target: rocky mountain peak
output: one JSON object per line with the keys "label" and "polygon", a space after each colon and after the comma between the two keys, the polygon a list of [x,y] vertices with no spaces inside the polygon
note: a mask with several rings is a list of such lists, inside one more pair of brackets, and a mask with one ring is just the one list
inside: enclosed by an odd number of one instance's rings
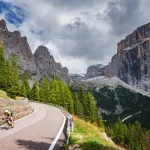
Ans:
{"label": "rocky mountain peak", "polygon": [[121,40],[118,44],[117,53],[119,53],[123,51],[123,50],[127,50],[129,48],[133,47],[137,44],[140,44],[144,39],[149,38],[150,38],[150,23],[146,24],[137,28],[136,30],[127,36],[126,37],[125,39]]}
{"label": "rocky mountain peak", "polygon": [[42,45],[38,47],[35,52],[34,55],[36,61],[36,65],[40,71],[40,72],[46,76],[48,76],[49,79],[54,75],[59,78],[61,79],[64,78],[66,82],[68,79],[67,80],[68,74],[68,68],[64,67],[64,69],[61,64],[56,62],[54,58],[50,53],[47,47],[46,47]]}
{"label": "rocky mountain peak", "polygon": [[68,70],[65,66],[63,69],[60,63],[56,63],[53,57],[50,53],[47,47],[41,45],[38,47],[33,55],[31,50],[26,36],[21,37],[21,35],[19,31],[9,32],[7,29],[6,23],[5,20],[0,20],[0,46],[4,47],[4,51],[5,57],[9,57],[14,53],[16,54],[19,68],[19,73],[22,74],[24,75],[22,76],[30,76],[31,81],[33,84],[33,81],[37,80],[41,80],[41,78],[45,77],[51,80],[53,75],[55,75],[55,76],[63,81],[68,82]]}
{"label": "rocky mountain peak", "polygon": [[93,65],[88,67],[87,69],[87,73],[86,76],[89,77],[102,76],[104,76],[104,69],[102,64],[96,64],[98,65]]}
{"label": "rocky mountain peak", "polygon": [[128,35],[125,39],[118,43],[118,45],[117,54],[113,56],[113,57],[109,66],[109,71],[108,76],[111,77],[117,76],[122,80],[128,84],[142,90],[149,92],[150,90],[150,81],[149,83],[150,75],[150,23],[149,23],[137,28],[135,31]]}
{"label": "rocky mountain peak", "polygon": [[144,25],[139,27],[126,37],[125,39],[121,40],[118,44],[117,53],[112,57],[110,65],[100,68],[94,65],[95,66],[90,66],[87,70],[87,76],[90,77],[100,76],[104,74],[104,76],[111,78],[115,76],[117,77],[126,83],[137,88],[137,89],[142,90],[148,92],[150,91],[150,81],[149,83],[150,77],[150,23]]}
{"label": "rocky mountain peak", "polygon": [[49,50],[47,49],[48,48],[42,45],[38,46],[38,47],[35,52],[34,55],[36,57],[44,57],[48,59],[51,59]]}
{"label": "rocky mountain peak", "polygon": [[8,31],[7,28],[5,20],[1,19],[3,20],[0,20],[0,30],[7,31]]}

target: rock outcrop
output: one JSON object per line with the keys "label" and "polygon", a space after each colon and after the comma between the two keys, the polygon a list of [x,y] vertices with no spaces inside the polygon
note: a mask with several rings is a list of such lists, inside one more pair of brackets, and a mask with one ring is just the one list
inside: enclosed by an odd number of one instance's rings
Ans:
{"label": "rock outcrop", "polygon": [[34,56],[33,56],[26,37],[21,37],[20,33],[19,31],[9,32],[7,29],[6,24],[4,20],[1,20],[0,23],[0,45],[3,46],[4,46],[4,53],[6,57],[9,57],[13,54],[11,53],[15,53],[17,57],[19,68],[19,72],[20,74],[24,73],[25,70],[28,70],[34,74],[37,74],[38,72],[38,70],[36,66]]}
{"label": "rock outcrop", "polygon": [[46,77],[51,80],[52,76],[54,75],[58,78],[66,82],[68,82],[68,70],[65,66],[63,69],[60,63],[56,63],[52,55],[50,55],[50,53],[47,48],[43,46],[39,46],[36,51],[34,55],[33,55],[29,45],[26,37],[21,37],[21,35],[19,31],[9,32],[6,25],[5,20],[0,20],[0,46],[3,46],[4,48],[4,53],[7,58],[9,57],[14,53],[16,54],[19,67],[19,74],[29,75],[31,79],[31,81],[38,80],[38,81],[42,79],[40,78]]}
{"label": "rock outcrop", "polygon": [[65,66],[64,69],[60,63],[56,63],[53,57],[48,50],[47,47],[41,46],[39,46],[36,50],[34,54],[35,59],[36,61],[36,65],[43,77],[45,76],[50,80],[53,76],[54,75],[58,78],[64,80],[62,81],[68,82],[68,70]]}
{"label": "rock outcrop", "polygon": [[95,65],[93,65],[88,67],[87,70],[86,78],[87,77],[93,77],[100,76],[104,76],[104,69],[103,65],[99,64]]}
{"label": "rock outcrop", "polygon": [[131,34],[127,36],[125,40],[122,40],[119,44],[118,42],[118,47],[117,54],[113,56],[111,63],[110,62],[108,77],[118,76],[119,78],[128,84],[144,90],[146,91],[150,91],[150,81],[149,83],[150,77],[150,23],[137,28],[132,34]]}
{"label": "rock outcrop", "polygon": [[[102,71],[102,75],[103,75],[110,78],[116,76],[126,83],[137,88],[141,89],[145,91],[150,91],[150,81],[149,83],[150,77],[150,23],[147,24],[137,28],[133,33],[129,35],[123,40],[122,40],[118,43],[117,54],[114,55],[111,60],[111,63],[103,68],[100,68],[100,71],[98,71],[98,68],[93,67],[89,67],[87,72],[88,72],[87,75],[101,76],[101,69]],[[104,69],[104,74],[103,72]]]}

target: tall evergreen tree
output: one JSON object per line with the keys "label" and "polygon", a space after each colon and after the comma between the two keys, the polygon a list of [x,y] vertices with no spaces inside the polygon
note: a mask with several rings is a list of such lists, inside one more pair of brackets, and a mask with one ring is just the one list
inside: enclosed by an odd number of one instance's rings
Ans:
{"label": "tall evergreen tree", "polygon": [[66,85],[65,87],[64,91],[65,89],[64,102],[64,106],[69,112],[73,113],[74,112],[73,107],[73,101],[72,96],[70,92],[68,87]]}
{"label": "tall evergreen tree", "polygon": [[39,96],[40,101],[45,102],[49,102],[50,96],[50,85],[49,81],[45,78],[44,77],[40,85]]}
{"label": "tall evergreen tree", "polygon": [[64,104],[64,97],[65,93],[64,84],[63,82],[59,80],[58,83],[59,91],[58,95],[59,93],[58,98],[58,104],[59,106],[63,106]]}
{"label": "tall evergreen tree", "polygon": [[0,88],[2,89],[6,89],[6,82],[7,80],[5,74],[5,62],[4,51],[3,47],[0,47]]}
{"label": "tall evergreen tree", "polygon": [[8,89],[7,90],[8,95],[12,97],[12,98],[16,98],[15,97],[20,95],[21,93],[21,89],[18,73],[18,69],[16,56],[14,53],[12,56],[11,72],[12,80],[11,87]]}
{"label": "tall evergreen tree", "polygon": [[25,78],[24,81],[25,88],[26,90],[26,94],[27,98],[29,98],[30,92],[30,88],[27,78]]}
{"label": "tall evergreen tree", "polygon": [[74,107],[74,114],[79,117],[82,118],[84,117],[84,112],[82,103],[79,101],[79,97],[78,93],[73,93],[74,105],[73,103]]}
{"label": "tall evergreen tree", "polygon": [[104,125],[102,117],[100,116],[99,120],[99,124],[100,128],[105,129],[105,125]]}
{"label": "tall evergreen tree", "polygon": [[21,96],[26,97],[27,97],[26,92],[26,88],[24,83],[22,83],[21,88]]}
{"label": "tall evergreen tree", "polygon": [[118,144],[121,143],[119,144],[124,145],[124,138],[125,140],[124,133],[124,126],[120,118],[121,117],[118,117],[118,121],[115,125],[115,133],[114,131],[115,135],[115,140]]}
{"label": "tall evergreen tree", "polygon": [[96,109],[97,111],[96,104],[96,103],[93,96],[89,91],[88,94],[86,96],[87,98],[85,102],[86,102],[86,109],[85,107],[86,111],[85,109],[86,114],[85,114],[87,119],[91,121],[92,122],[96,122],[97,121],[97,117],[98,113],[96,116]]}
{"label": "tall evergreen tree", "polygon": [[36,81],[33,85],[33,86],[30,92],[30,98],[31,100],[35,100],[38,101],[39,99],[39,90],[38,83]]}
{"label": "tall evergreen tree", "polygon": [[12,85],[13,80],[12,75],[12,70],[10,60],[9,59],[5,61],[5,75],[7,80],[6,83],[6,90],[10,88]]}
{"label": "tall evergreen tree", "polygon": [[79,90],[79,99],[83,106],[84,108],[85,106],[85,97],[83,96],[85,96],[84,92],[84,88],[81,86]]}
{"label": "tall evergreen tree", "polygon": [[53,79],[51,83],[50,94],[50,102],[54,104],[59,104],[57,102],[57,98],[59,94],[58,95],[59,91],[58,93],[59,89],[58,91],[58,85],[56,80],[54,76]]}
{"label": "tall evergreen tree", "polygon": [[22,83],[21,88],[21,96],[23,96],[29,98],[30,92],[30,88],[27,78],[25,78]]}

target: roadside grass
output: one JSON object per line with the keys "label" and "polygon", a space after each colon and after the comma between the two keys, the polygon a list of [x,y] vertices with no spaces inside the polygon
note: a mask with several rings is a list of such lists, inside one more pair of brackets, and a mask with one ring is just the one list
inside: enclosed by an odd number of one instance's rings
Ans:
{"label": "roadside grass", "polygon": [[7,99],[9,98],[6,92],[5,92],[1,90],[0,91],[0,98]]}
{"label": "roadside grass", "polygon": [[20,100],[24,99],[24,97],[16,96],[17,97],[13,100]]}
{"label": "roadside grass", "polygon": [[94,125],[90,123],[80,119],[76,117],[74,117],[74,132],[72,133],[71,134],[69,143],[70,147],[73,147],[73,144],[75,147],[73,149],[76,147],[78,147],[82,149],[83,150],[123,150],[116,145],[109,139],[105,136],[106,134],[101,129]]}
{"label": "roadside grass", "polygon": [[[9,97],[5,91],[1,90],[0,91],[0,98],[5,99],[13,99]],[[25,98],[18,96],[14,99],[12,100],[21,100]]]}

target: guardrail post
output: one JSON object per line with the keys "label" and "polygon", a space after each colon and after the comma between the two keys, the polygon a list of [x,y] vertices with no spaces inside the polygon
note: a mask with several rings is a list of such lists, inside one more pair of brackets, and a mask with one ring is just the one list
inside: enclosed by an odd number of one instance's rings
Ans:
{"label": "guardrail post", "polygon": [[72,132],[74,132],[74,128],[73,119],[72,115],[69,115],[69,118],[70,126],[72,130]]}
{"label": "guardrail post", "polygon": [[74,123],[72,121],[72,132],[74,132]]}

